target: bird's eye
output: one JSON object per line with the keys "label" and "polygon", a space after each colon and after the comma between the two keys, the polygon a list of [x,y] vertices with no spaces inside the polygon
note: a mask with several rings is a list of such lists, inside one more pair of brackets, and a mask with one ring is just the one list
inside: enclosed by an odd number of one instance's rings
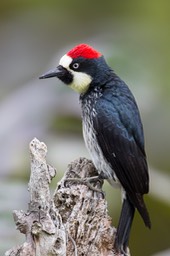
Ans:
{"label": "bird's eye", "polygon": [[73,63],[72,67],[75,69],[78,69],[79,67],[79,63]]}

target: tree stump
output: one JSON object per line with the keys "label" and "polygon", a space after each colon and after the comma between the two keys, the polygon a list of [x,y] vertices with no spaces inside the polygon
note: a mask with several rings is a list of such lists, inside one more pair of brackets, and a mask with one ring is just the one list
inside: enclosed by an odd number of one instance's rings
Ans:
{"label": "tree stump", "polygon": [[[30,144],[31,168],[31,173],[28,187],[30,194],[30,200],[27,212],[21,211],[13,211],[14,220],[18,230],[25,235],[26,240],[22,245],[14,247],[6,252],[4,256],[101,256],[119,256],[122,254],[116,254],[113,247],[116,230],[111,224],[111,219],[108,215],[107,204],[104,194],[99,191],[102,189],[103,181],[92,181],[89,186],[82,182],[75,181],[72,179],[84,179],[88,177],[96,176],[97,172],[92,162],[86,158],[81,158],[70,163],[62,179],[58,184],[53,196],[50,195],[49,185],[52,179],[56,174],[56,170],[46,163],[47,146],[43,143],[34,138]],[[90,186],[96,188],[94,191]]]}

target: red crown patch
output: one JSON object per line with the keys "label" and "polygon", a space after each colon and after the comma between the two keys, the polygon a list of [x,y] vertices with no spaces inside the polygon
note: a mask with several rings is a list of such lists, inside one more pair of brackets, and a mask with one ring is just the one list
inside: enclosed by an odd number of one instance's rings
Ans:
{"label": "red crown patch", "polygon": [[76,46],[67,53],[67,55],[74,59],[75,58],[82,57],[91,59],[93,58],[97,58],[103,55],[90,46],[86,44],[80,44]]}

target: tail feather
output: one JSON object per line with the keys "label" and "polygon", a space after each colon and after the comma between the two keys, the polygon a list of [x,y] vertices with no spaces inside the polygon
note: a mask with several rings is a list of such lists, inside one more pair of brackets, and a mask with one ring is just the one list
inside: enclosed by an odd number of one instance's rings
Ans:
{"label": "tail feather", "polygon": [[137,200],[136,204],[135,205],[141,216],[145,224],[148,228],[151,228],[151,222],[148,211],[147,210],[143,197],[144,196],[140,194],[136,194]]}
{"label": "tail feather", "polygon": [[126,196],[127,194],[131,202],[137,209],[141,216],[146,226],[146,227],[151,228],[151,222],[148,211],[147,210],[143,197],[143,195],[139,193],[132,193],[128,192],[127,191]]}
{"label": "tail feather", "polygon": [[148,228],[151,228],[151,224],[150,217],[144,202],[143,195],[139,194],[132,194],[126,193],[126,197],[123,200],[122,210],[121,213],[117,230],[117,232],[115,240],[114,247],[117,251],[122,253],[126,256],[127,254],[127,250],[132,222],[134,217],[135,209],[136,207],[139,212],[145,224]]}
{"label": "tail feather", "polygon": [[126,197],[123,202],[121,214],[118,225],[116,237],[114,245],[114,249],[115,247],[116,251],[121,252],[125,255],[126,255],[127,248],[129,240],[130,232],[132,224],[133,218],[134,218],[135,208],[128,198],[129,197]]}

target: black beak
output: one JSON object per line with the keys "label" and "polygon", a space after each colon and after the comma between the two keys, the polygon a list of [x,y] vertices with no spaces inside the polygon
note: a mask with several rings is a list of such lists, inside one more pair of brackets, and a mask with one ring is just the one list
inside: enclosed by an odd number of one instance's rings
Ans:
{"label": "black beak", "polygon": [[43,79],[55,77],[59,78],[61,81],[68,85],[73,81],[73,76],[70,71],[69,71],[65,68],[63,66],[59,65],[58,67],[52,70],[51,70],[39,77],[39,79]]}
{"label": "black beak", "polygon": [[51,70],[39,77],[39,79],[44,79],[49,78],[56,77],[60,78],[64,76],[67,71],[65,68],[60,65],[58,67],[52,70]]}

